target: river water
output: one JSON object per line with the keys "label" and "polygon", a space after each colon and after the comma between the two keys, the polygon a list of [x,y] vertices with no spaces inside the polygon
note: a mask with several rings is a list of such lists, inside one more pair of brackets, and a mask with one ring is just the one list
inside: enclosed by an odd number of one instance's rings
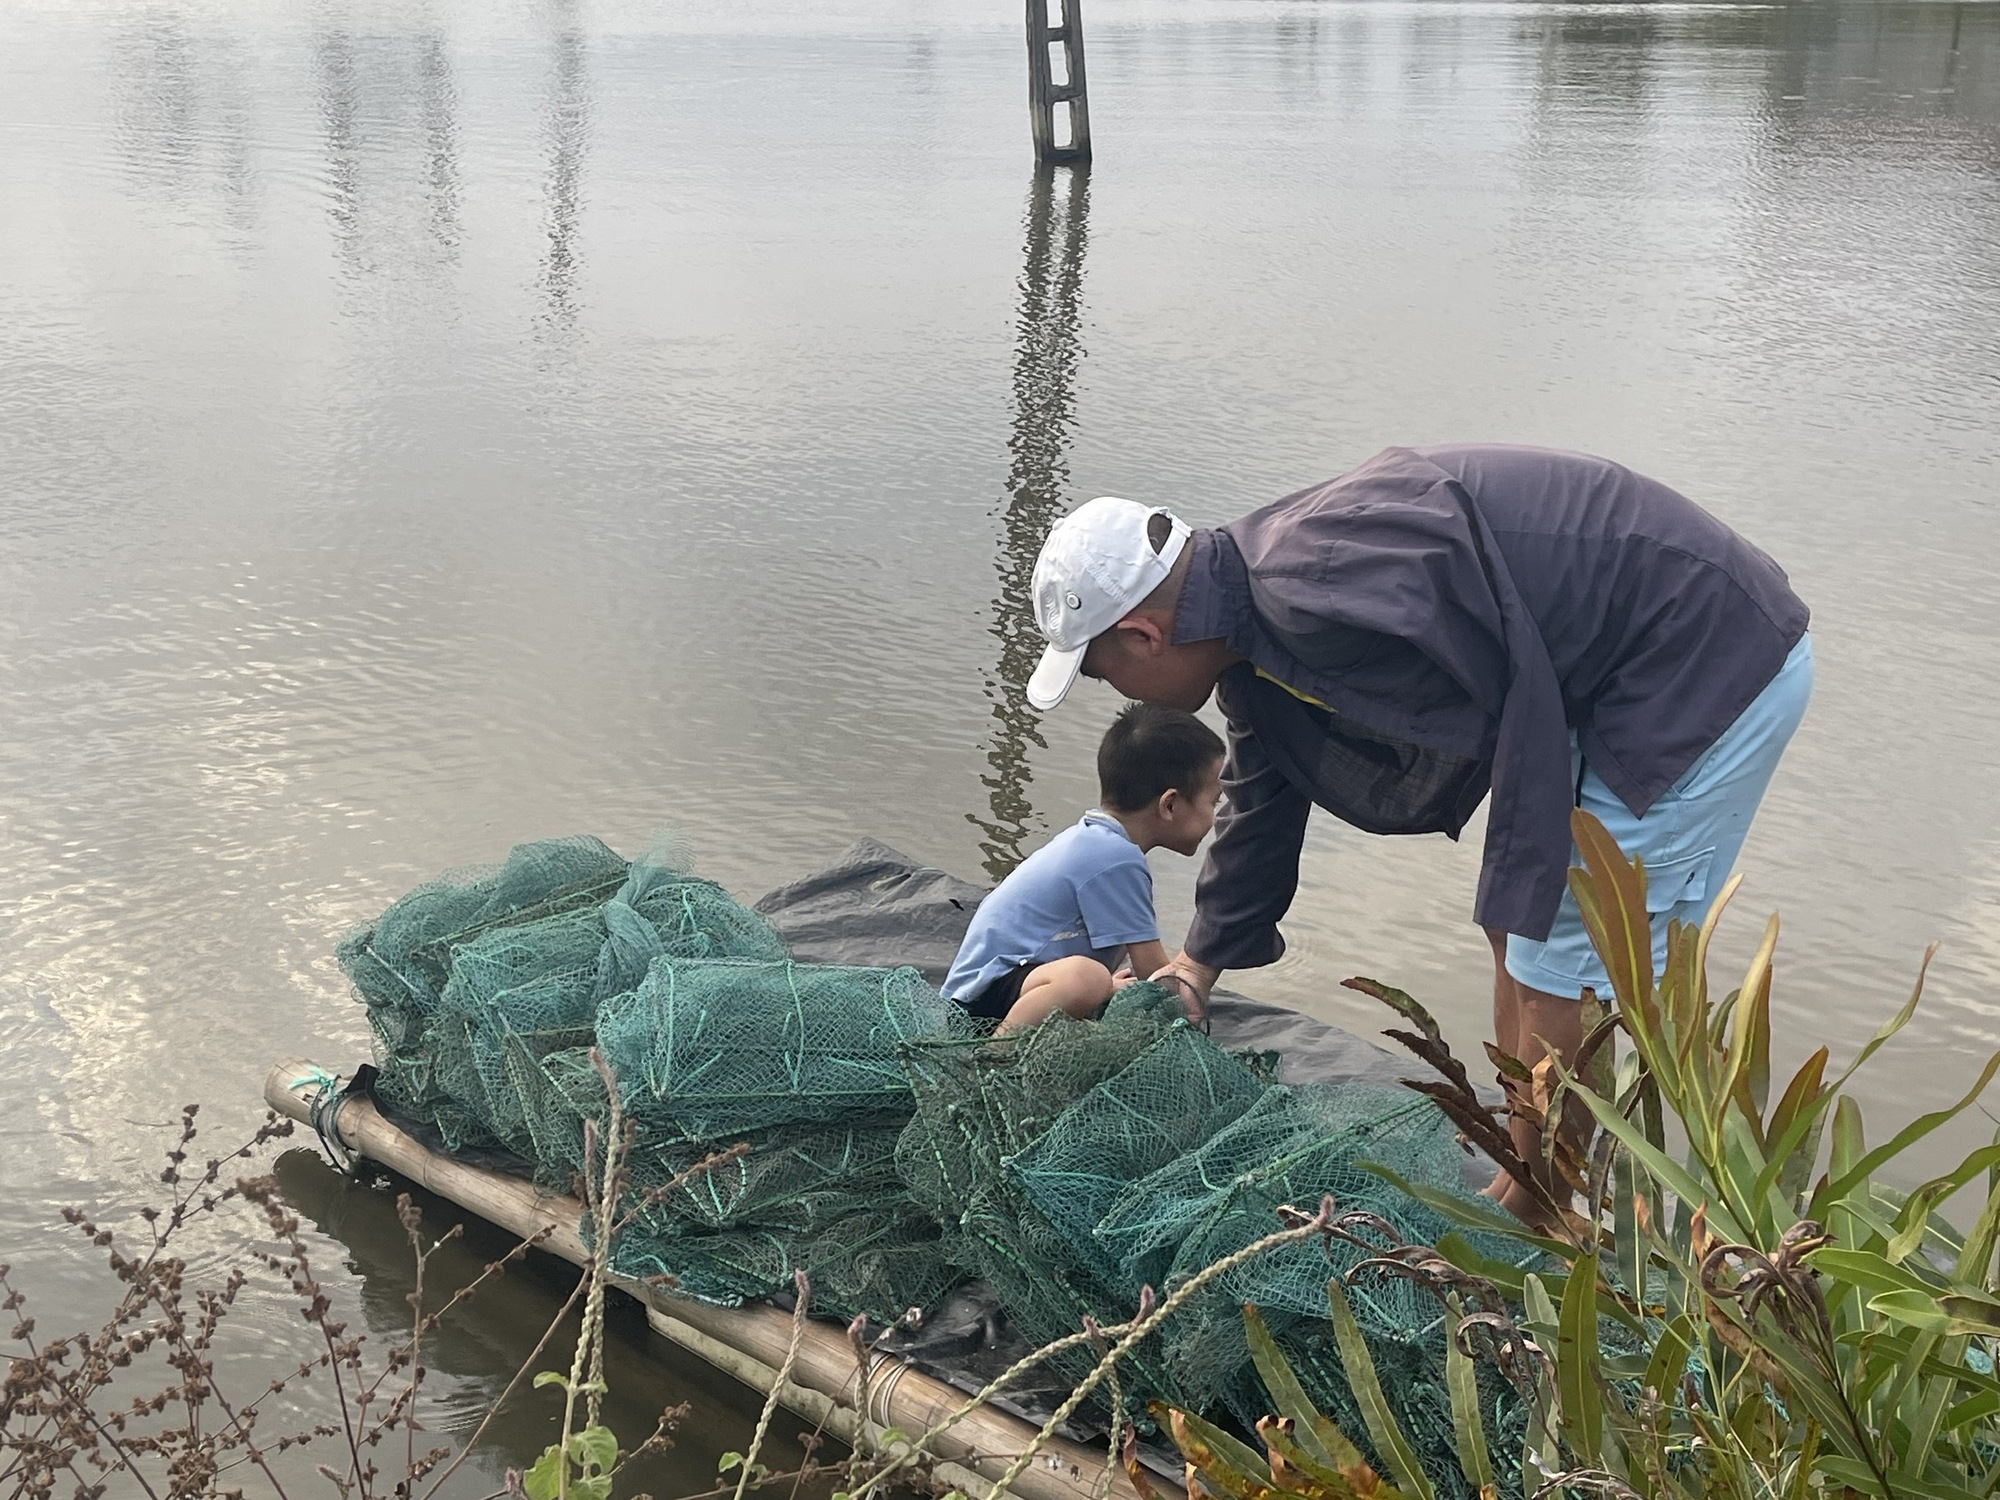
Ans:
{"label": "river water", "polygon": [[[0,13],[0,1246],[51,1331],[110,1302],[59,1206],[85,1202],[114,1220],[148,1199],[179,1105],[199,1099],[219,1142],[249,1127],[266,1066],[291,1051],[351,1066],[367,1036],[331,956],[336,937],[421,878],[532,836],[590,830],[629,852],[670,826],[713,875],[749,897],[872,834],[964,876],[995,875],[1092,800],[1092,746],[1115,702],[1093,687],[1042,720],[1018,696],[1033,654],[1018,603],[1040,533],[1081,497],[1125,493],[1213,524],[1401,442],[1501,439],[1594,449],[1677,484],[1777,556],[1815,611],[1819,691],[1750,843],[1729,960],[1781,909],[1780,1049],[1851,1053],[1907,991],[1925,944],[1943,940],[1925,1010],[1862,1085],[1872,1132],[1949,1100],[2000,1036],[2000,6],[1088,0],[1095,171],[1036,176],[1028,160],[1018,7],[931,3],[368,0],[17,0]],[[1485,944],[1468,922],[1478,842],[1376,840],[1315,824],[1285,960],[1240,987],[1361,1030],[1381,1020],[1336,981],[1365,972],[1415,991],[1472,1047],[1487,1009]],[[282,1165],[340,1309],[388,1337],[409,1281],[390,1204],[294,1153]],[[701,1402],[657,1488],[701,1488],[751,1412],[747,1399],[624,1327],[615,1374],[627,1437],[665,1400]],[[529,1269],[435,1347],[436,1426],[462,1433],[535,1340],[561,1278]],[[254,1385],[303,1338],[282,1297],[250,1295],[231,1369]],[[544,1398],[452,1484],[472,1496],[549,1439]],[[1186,921],[1193,864],[1162,853],[1156,871],[1171,931]],[[230,1217],[203,1244],[213,1271],[248,1228]]]}

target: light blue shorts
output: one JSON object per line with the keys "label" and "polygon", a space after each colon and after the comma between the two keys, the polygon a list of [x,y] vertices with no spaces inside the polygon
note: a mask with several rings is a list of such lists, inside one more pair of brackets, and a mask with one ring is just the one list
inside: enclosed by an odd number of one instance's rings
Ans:
{"label": "light blue shorts", "polygon": [[[1814,678],[1810,635],[1797,642],[1776,676],[1717,740],[1642,817],[1636,817],[1593,771],[1573,761],[1572,779],[1580,775],[1579,805],[1599,818],[1627,856],[1644,860],[1656,975],[1664,965],[1669,920],[1700,923],[1728,877],[1780,757],[1804,715]],[[1552,995],[1574,998],[1588,985],[1607,1003],[1612,1000],[1607,973],[1589,941],[1574,898],[1565,893],[1549,938],[1543,943],[1509,935],[1505,967],[1517,981]]]}

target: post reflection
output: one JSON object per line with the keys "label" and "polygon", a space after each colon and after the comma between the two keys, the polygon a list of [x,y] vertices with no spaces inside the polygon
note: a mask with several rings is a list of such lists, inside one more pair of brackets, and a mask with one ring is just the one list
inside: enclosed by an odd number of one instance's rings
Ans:
{"label": "post reflection", "polygon": [[993,718],[987,755],[988,816],[967,815],[984,834],[980,844],[986,875],[998,882],[1021,861],[1031,813],[1029,748],[1046,746],[1023,690],[1044,645],[1031,615],[1030,584],[1034,562],[1046,532],[1065,509],[1069,485],[1068,446],[1075,419],[1076,372],[1083,353],[1080,341],[1083,274],[1088,232],[1089,167],[1039,167],[1033,177],[1027,210],[1013,377],[1014,417],[1009,438],[1010,463],[1001,515],[1002,546],[996,564],[999,583],[990,633],[999,641],[998,665],[985,684]]}
{"label": "post reflection", "polygon": [[417,39],[430,234],[441,252],[448,256],[456,253],[461,234],[458,130],[456,118],[458,98],[445,36],[437,29],[427,29]]}
{"label": "post reflection", "polygon": [[338,259],[349,272],[362,270],[364,261],[360,232],[360,169],[357,133],[358,91],[353,50],[346,29],[336,26],[317,32],[313,45],[313,70],[316,82],[326,164],[326,207]]}
{"label": "post reflection", "polygon": [[567,343],[575,333],[578,315],[574,290],[580,262],[578,239],[583,164],[587,148],[588,79],[584,32],[578,16],[576,0],[555,0],[551,7],[552,53],[544,130],[548,154],[544,215],[547,241],[538,278],[544,304],[541,317],[545,334],[557,343]]}

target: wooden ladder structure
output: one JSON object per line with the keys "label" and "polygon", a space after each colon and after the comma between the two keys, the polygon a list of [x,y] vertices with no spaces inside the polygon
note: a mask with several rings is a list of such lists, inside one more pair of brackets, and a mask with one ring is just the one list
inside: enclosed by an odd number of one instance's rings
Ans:
{"label": "wooden ladder structure", "polygon": [[[1037,162],[1052,164],[1088,163],[1091,155],[1080,0],[1027,0],[1026,9],[1031,126]],[[1062,50],[1062,81],[1056,82],[1051,53],[1058,44]],[[1058,137],[1056,110],[1066,105],[1068,131]],[[1051,25],[1051,6],[1055,7],[1060,19]]]}

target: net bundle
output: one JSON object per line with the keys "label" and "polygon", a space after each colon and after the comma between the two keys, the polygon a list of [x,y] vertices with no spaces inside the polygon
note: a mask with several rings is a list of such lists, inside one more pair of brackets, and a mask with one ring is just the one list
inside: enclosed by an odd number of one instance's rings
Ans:
{"label": "net bundle", "polygon": [[[548,1188],[568,1189],[585,1165],[585,1122],[608,1125],[610,1096],[591,1051],[607,1058],[637,1135],[630,1163],[632,1190],[613,1260],[621,1275],[668,1277],[683,1294],[732,1304],[791,1288],[795,1268],[812,1277],[818,1306],[888,1320],[939,1299],[961,1275],[940,1253],[940,1228],[904,1191],[893,1158],[912,1103],[895,1048],[907,1041],[970,1032],[962,1010],[943,1001],[914,971],[792,964],[776,931],[723,890],[657,853],[629,864],[595,839],[561,839],[517,846],[502,865],[451,872],[417,889],[340,945],[339,958],[367,1009],[381,1070],[378,1094],[398,1114],[434,1128],[448,1150],[499,1149],[516,1156]],[[748,1154],[689,1177],[692,1166],[742,1141]]]}
{"label": "net bundle", "polygon": [[[1256,1059],[1230,1053],[1178,1017],[1172,998],[1150,986],[1132,986],[1100,1023],[1052,1021],[1024,1038],[905,1049],[917,1106],[897,1157],[914,1194],[946,1224],[946,1251],[970,1273],[990,1282],[1018,1330],[1038,1344],[1072,1333],[1087,1314],[1105,1325],[1132,1317],[1146,1286],[1165,1296],[1280,1226],[1279,1207],[1314,1208],[1330,1193],[1342,1214],[1371,1214],[1380,1243],[1434,1243],[1454,1225],[1365,1164],[1442,1192],[1463,1192],[1452,1125],[1428,1100],[1405,1091],[1362,1084],[1275,1086]],[[1266,1253],[1222,1274],[1178,1309],[1120,1370],[1128,1415],[1140,1418],[1153,1398],[1195,1410],[1226,1411],[1248,1427],[1272,1408],[1251,1363],[1241,1308],[1258,1305],[1316,1402],[1353,1435],[1366,1430],[1340,1361],[1327,1314],[1328,1278],[1350,1272],[1372,1252],[1346,1242],[1311,1240]],[[1440,1304],[1405,1280],[1362,1278],[1348,1298],[1389,1394],[1444,1494],[1458,1493]],[[1097,1356],[1085,1348],[1060,1359],[1058,1373],[1073,1382],[1088,1373]]]}
{"label": "net bundle", "polygon": [[[1279,1226],[1279,1207],[1315,1208],[1327,1194],[1387,1237],[1433,1245],[1452,1225],[1368,1166],[1439,1192],[1463,1192],[1453,1131],[1428,1099],[1368,1085],[1281,1085],[1272,1054],[1234,1054],[1185,1021],[1173,994],[1148,982],[1125,986],[1095,1022],[1057,1015],[1030,1031],[988,1037],[912,970],[797,963],[764,919],[659,854],[628,864],[595,839],[519,845],[501,866],[450,873],[414,891],[339,948],[376,1037],[384,1103],[437,1131],[450,1151],[500,1147],[552,1188],[567,1188],[584,1165],[586,1122],[607,1122],[612,1090],[638,1133],[612,1267],[623,1276],[668,1278],[677,1293],[730,1304],[786,1292],[805,1271],[817,1311],[889,1322],[931,1307],[968,1276],[987,1282],[1013,1331],[1033,1345],[1132,1318],[1147,1287],[1166,1297]],[[1326,1283],[1369,1257],[1360,1245],[1312,1240],[1244,1261],[1194,1293],[1119,1369],[1119,1397],[1134,1417],[1154,1398],[1252,1423],[1271,1408],[1248,1357],[1241,1307],[1257,1304],[1315,1401],[1357,1439],[1365,1431],[1328,1324]],[[1408,1282],[1360,1277],[1349,1298],[1391,1400],[1443,1495],[1459,1494],[1439,1305]],[[1098,1357],[1084,1347],[1054,1361],[1057,1375],[1080,1381]],[[741,1142],[744,1152],[704,1171],[699,1164]]]}

